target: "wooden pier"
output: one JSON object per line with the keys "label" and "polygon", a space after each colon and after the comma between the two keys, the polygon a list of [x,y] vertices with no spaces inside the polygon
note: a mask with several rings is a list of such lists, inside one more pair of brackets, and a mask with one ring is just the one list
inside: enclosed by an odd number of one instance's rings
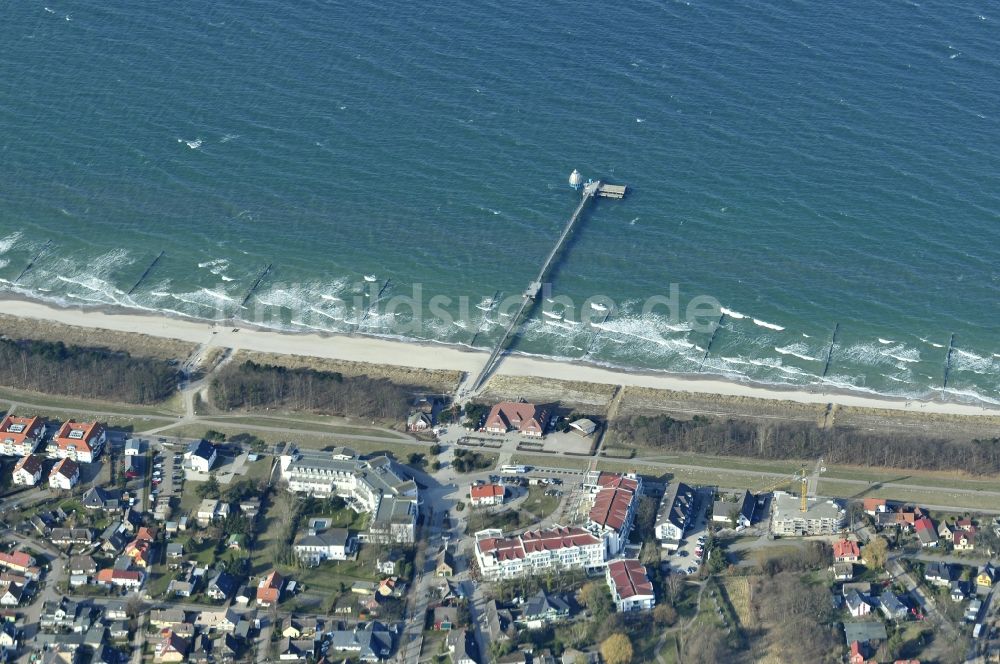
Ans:
{"label": "wooden pier", "polygon": [[533,306],[547,276],[585,209],[597,196],[614,199],[622,199],[628,190],[626,186],[605,184],[599,181],[592,181],[584,185],[581,200],[569,219],[555,244],[545,259],[536,277],[528,286],[524,293],[522,302],[516,313],[512,316],[501,337],[494,347],[485,365],[471,386],[472,393],[478,391],[495,368],[502,354],[508,347],[515,336],[523,315]]}

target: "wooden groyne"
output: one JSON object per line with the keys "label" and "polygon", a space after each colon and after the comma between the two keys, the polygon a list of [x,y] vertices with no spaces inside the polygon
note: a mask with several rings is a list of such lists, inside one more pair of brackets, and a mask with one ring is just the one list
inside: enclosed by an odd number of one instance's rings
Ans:
{"label": "wooden groyne", "polygon": [[831,341],[828,348],[827,356],[822,374],[823,379],[827,376],[832,360],[832,355],[837,339],[839,331],[839,322],[836,323],[831,337]]}
{"label": "wooden groyne", "polygon": [[273,264],[269,263],[260,274],[246,293],[241,302],[240,307],[245,307],[247,303],[253,295],[263,280],[271,271]]}
{"label": "wooden groyne", "polygon": [[383,284],[373,300],[366,309],[364,314],[358,324],[358,328],[364,325],[381,300],[384,293],[389,287],[391,283],[391,279],[387,279]]}
{"label": "wooden groyne", "polygon": [[726,314],[722,313],[716,324],[711,337],[707,345],[698,371],[701,372],[706,361],[709,356],[712,347],[722,326]]}
{"label": "wooden groyne", "polygon": [[153,260],[131,288],[127,291],[127,295],[130,296],[136,291],[139,286],[146,278],[164,255],[165,251],[161,251]]}
{"label": "wooden groyne", "polygon": [[955,335],[953,332],[950,337],[945,363],[943,378],[943,384],[942,389],[947,389],[950,377],[950,373],[952,366],[952,360],[954,348]]}
{"label": "wooden groyne", "polygon": [[20,280],[28,271],[32,269],[35,264],[42,256],[51,244],[52,240],[47,240],[41,248],[22,270],[13,281],[12,284],[17,284]]}

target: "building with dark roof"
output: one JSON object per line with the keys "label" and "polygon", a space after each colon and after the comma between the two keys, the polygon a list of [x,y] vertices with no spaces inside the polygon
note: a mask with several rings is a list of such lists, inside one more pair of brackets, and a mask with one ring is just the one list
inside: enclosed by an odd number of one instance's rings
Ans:
{"label": "building with dark roof", "polygon": [[696,494],[692,488],[681,482],[676,482],[668,486],[658,509],[655,524],[655,534],[662,547],[672,550],[677,549],[689,524],[695,503]]}

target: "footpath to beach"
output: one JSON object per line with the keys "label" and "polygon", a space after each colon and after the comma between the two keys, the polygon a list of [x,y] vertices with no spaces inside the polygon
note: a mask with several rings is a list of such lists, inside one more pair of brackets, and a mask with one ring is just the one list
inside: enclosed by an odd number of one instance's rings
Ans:
{"label": "footpath to beach", "polygon": [[[255,328],[234,323],[224,325],[152,314],[96,309],[64,308],[8,296],[3,298],[3,314],[44,323],[53,322],[86,328],[140,334],[221,348],[433,370],[459,371],[473,375],[481,370],[489,355],[485,352],[460,349],[442,344],[407,342],[355,335],[282,332]],[[503,359],[494,373],[501,376],[544,377],[559,380],[737,397],[779,400],[801,403],[824,404],[905,411],[915,413],[973,416],[998,416],[1000,409],[941,401],[923,401],[882,398],[839,391],[815,391],[755,386],[713,379],[644,372],[629,372],[579,363],[512,355]]]}

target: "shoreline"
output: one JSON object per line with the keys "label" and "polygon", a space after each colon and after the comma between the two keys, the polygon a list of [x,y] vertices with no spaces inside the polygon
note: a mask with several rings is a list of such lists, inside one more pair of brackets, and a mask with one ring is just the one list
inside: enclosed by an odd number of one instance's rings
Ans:
{"label": "shoreline", "polygon": [[[359,334],[282,331],[261,327],[242,321],[215,322],[106,305],[84,306],[60,306],[6,291],[0,296],[5,314],[20,318],[94,329],[104,329],[242,350],[414,368],[477,373],[487,357],[487,351],[423,340],[404,341]],[[850,407],[897,410],[908,413],[969,416],[1000,416],[1000,408],[933,399],[921,399],[861,394],[845,389],[815,389],[742,383],[720,378],[606,367],[591,363],[509,354],[501,362],[494,375],[547,378],[567,381],[649,388],[679,392],[819,404],[831,403]]]}

